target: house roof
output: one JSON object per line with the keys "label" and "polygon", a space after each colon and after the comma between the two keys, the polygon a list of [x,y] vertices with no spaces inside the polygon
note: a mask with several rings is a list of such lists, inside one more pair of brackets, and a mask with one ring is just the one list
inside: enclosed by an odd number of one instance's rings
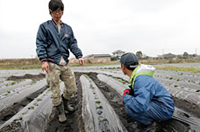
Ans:
{"label": "house roof", "polygon": [[90,54],[92,55],[85,56],[85,58],[94,57],[111,57],[111,55],[107,54]]}
{"label": "house roof", "polygon": [[177,55],[171,53],[167,53],[167,54],[160,55],[159,57],[164,57],[168,58],[172,57],[176,57]]}

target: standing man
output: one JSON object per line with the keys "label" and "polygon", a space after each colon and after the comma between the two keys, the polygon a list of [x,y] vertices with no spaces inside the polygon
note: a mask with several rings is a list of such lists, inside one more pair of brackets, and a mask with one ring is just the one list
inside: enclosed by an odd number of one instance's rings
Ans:
{"label": "standing man", "polygon": [[153,73],[154,75],[155,68],[149,65],[139,65],[139,63],[138,59],[136,55],[132,53],[127,53],[123,55],[122,55],[120,60],[121,66],[121,68],[124,74],[129,76],[130,77],[129,84],[130,89],[126,89],[124,92],[123,97],[123,102],[125,106],[126,112],[136,121],[143,125],[146,131],[155,131],[155,128],[156,124],[154,121],[168,120],[172,117],[174,110],[174,101],[172,97],[169,92],[165,89],[163,85],[153,78]]}
{"label": "standing man", "polygon": [[[68,64],[69,50],[74,54],[77,59],[79,59],[79,63],[80,65],[84,65],[84,61],[82,58],[83,55],[80,49],[78,48],[77,41],[74,36],[72,28],[68,25],[62,22],[61,19],[64,9],[64,5],[61,0],[50,0],[49,5],[49,12],[52,18],[52,20],[48,20],[47,22],[42,23],[39,27],[38,34],[37,32],[36,47],[37,45],[36,51],[39,58],[42,64],[42,70],[47,72],[50,83],[51,91],[52,91],[51,98],[54,106],[57,108],[59,120],[61,122],[65,122],[66,120],[64,109],[70,112],[74,111],[75,110],[69,103],[69,101],[73,95],[77,92],[77,90],[74,73],[73,72]],[[60,89],[59,82],[60,78],[64,83],[65,87],[64,91],[62,95],[60,95]]]}

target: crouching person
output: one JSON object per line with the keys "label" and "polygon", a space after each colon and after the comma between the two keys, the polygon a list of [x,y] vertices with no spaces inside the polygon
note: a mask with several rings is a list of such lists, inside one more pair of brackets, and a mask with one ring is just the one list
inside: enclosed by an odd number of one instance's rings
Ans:
{"label": "crouching person", "polygon": [[153,77],[155,69],[155,68],[149,65],[139,65],[138,58],[132,53],[127,53],[123,55],[122,56],[120,60],[121,66],[121,68],[124,74],[129,76],[130,77],[129,84],[130,89],[128,89],[124,90],[123,98],[123,102],[125,106],[126,112],[136,121],[145,126],[145,130],[155,131],[155,124],[157,124],[153,121],[158,121],[167,120],[171,118],[173,114],[174,110],[174,101],[172,97],[165,87],[155,79]]}
{"label": "crouching person", "polygon": [[[45,70],[48,75],[48,83],[50,83],[51,90],[52,92],[51,97],[53,105],[57,108],[60,123],[61,122],[65,122],[66,120],[64,109],[70,112],[74,111],[74,109],[69,103],[69,101],[73,95],[77,92],[77,90],[74,73],[73,72],[68,64],[69,50],[74,54],[77,59],[79,59],[79,63],[80,65],[84,65],[84,61],[82,58],[82,52],[78,47],[77,42],[74,36],[72,28],[68,25],[62,22],[61,19],[64,9],[64,5],[61,0],[50,0],[49,5],[49,14],[51,15],[52,19],[45,22],[40,25],[37,35],[36,44],[37,48],[36,51],[39,58],[42,64],[42,69],[44,72]],[[64,91],[62,95],[60,95],[60,80],[64,81],[65,87]]]}

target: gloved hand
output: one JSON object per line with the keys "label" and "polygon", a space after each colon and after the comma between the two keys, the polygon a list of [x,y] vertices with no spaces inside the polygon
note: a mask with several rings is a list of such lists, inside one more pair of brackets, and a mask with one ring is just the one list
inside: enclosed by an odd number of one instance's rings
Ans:
{"label": "gloved hand", "polygon": [[130,94],[131,90],[132,89],[125,89],[122,97],[122,101],[124,104],[124,102],[123,98],[125,94]]}
{"label": "gloved hand", "polygon": [[132,91],[129,89],[125,89],[122,97],[123,98],[125,94],[128,94]]}

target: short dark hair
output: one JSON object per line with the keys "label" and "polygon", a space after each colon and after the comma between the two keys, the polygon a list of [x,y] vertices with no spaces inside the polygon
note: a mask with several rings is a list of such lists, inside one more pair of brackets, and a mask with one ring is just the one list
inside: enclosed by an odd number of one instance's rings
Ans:
{"label": "short dark hair", "polygon": [[64,5],[62,1],[63,0],[50,0],[49,5],[49,10],[53,12],[54,11],[55,11],[59,8],[62,10],[60,11],[64,11]]}

